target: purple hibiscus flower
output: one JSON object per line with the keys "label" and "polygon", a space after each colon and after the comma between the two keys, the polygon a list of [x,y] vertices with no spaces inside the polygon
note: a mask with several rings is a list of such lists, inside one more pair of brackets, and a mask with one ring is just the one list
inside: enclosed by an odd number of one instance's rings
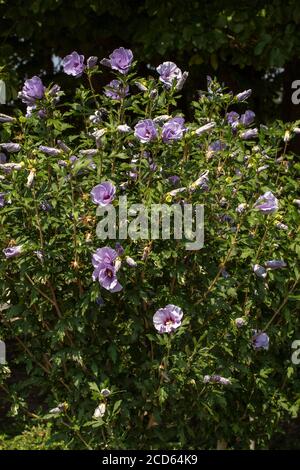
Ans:
{"label": "purple hibiscus flower", "polygon": [[252,338],[252,345],[254,349],[258,350],[265,349],[263,350],[268,350],[269,348],[269,337],[266,333],[262,332],[258,332],[255,330],[254,329],[254,334]]}
{"label": "purple hibiscus flower", "polygon": [[181,321],[183,314],[181,308],[172,304],[170,304],[165,307],[160,309],[154,314],[153,319],[154,326],[159,333],[171,333],[181,325]]}
{"label": "purple hibiscus flower", "polygon": [[121,263],[117,263],[118,253],[113,249],[109,247],[105,247],[96,250],[92,257],[92,263],[95,269],[92,276],[94,281],[98,280],[98,281],[102,287],[111,292],[118,292],[122,290],[122,287],[117,278],[116,274]]}
{"label": "purple hibiscus flower", "polygon": [[108,182],[103,182],[93,188],[91,192],[92,201],[96,204],[103,206],[109,205],[114,199],[115,197],[116,189],[114,185],[112,183]]}
{"label": "purple hibiscus flower", "polygon": [[[166,61],[159,65],[156,69],[160,76],[159,79],[166,87],[167,88],[171,88],[173,84],[175,84],[177,89],[178,85],[182,87],[183,83],[181,84],[184,75],[181,70],[174,62]],[[187,78],[187,74],[185,72],[185,79]]]}
{"label": "purple hibiscus flower", "polygon": [[127,74],[130,69],[133,59],[133,54],[131,50],[130,49],[126,49],[123,47],[119,47],[121,48],[116,49],[110,54],[109,59],[105,59],[101,60],[100,64],[113,68],[111,69],[116,70],[118,71],[122,74]]}
{"label": "purple hibiscus flower", "polygon": [[129,94],[129,88],[128,86],[124,87],[121,81],[117,80],[112,80],[105,88],[104,94],[108,97],[114,100],[120,100]]}
{"label": "purple hibiscus flower", "polygon": [[42,81],[39,77],[35,76],[30,79],[26,80],[24,84],[21,92],[19,92],[18,97],[21,98],[22,102],[30,106],[35,105],[35,104],[37,100],[41,100],[44,96],[46,87],[43,85]]}
{"label": "purple hibiscus flower", "polygon": [[218,140],[211,143],[208,148],[209,152],[216,153],[214,152],[219,152],[225,149],[226,149],[226,144],[223,142],[219,140]]}
{"label": "purple hibiscus flower", "polygon": [[180,117],[176,117],[172,119],[171,119],[163,125],[162,132],[162,139],[164,143],[169,142],[173,140],[179,140],[182,138],[185,131],[186,130],[184,126],[184,119]]}
{"label": "purple hibiscus flower", "polygon": [[85,67],[84,62],[84,55],[80,55],[75,51],[73,51],[73,52],[65,57],[64,58],[62,62],[63,69],[66,74],[76,77],[80,77],[81,76],[83,72]]}
{"label": "purple hibiscus flower", "polygon": [[244,114],[241,115],[240,119],[240,123],[245,126],[247,126],[251,124],[254,121],[255,117],[255,113],[251,110],[246,110]]}
{"label": "purple hibiscus flower", "polygon": [[265,214],[270,214],[276,212],[278,209],[278,200],[273,194],[271,191],[268,191],[258,198],[254,205],[254,208],[260,211]]}
{"label": "purple hibiscus flower", "polygon": [[145,143],[155,140],[157,137],[157,129],[153,120],[149,119],[145,119],[140,121],[136,124],[134,134],[140,141],[140,142]]}
{"label": "purple hibiscus flower", "polygon": [[22,246],[19,245],[19,246],[8,247],[8,248],[3,249],[3,252],[6,258],[8,259],[20,255],[20,254],[22,250]]}

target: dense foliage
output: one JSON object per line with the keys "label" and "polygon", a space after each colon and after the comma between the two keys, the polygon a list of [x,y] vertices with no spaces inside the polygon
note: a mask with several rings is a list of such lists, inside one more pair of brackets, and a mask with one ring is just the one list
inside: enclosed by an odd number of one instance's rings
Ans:
{"label": "dense foliage", "polygon": [[[20,97],[28,105],[27,114],[19,111],[13,119],[1,115],[0,216],[0,272],[1,336],[7,345],[8,364],[1,367],[1,395],[13,419],[52,420],[57,433],[54,437],[70,448],[194,448],[211,449],[219,445],[233,448],[266,447],[281,420],[299,415],[299,384],[296,365],[291,362],[293,340],[299,338],[299,317],[296,312],[297,284],[299,277],[299,203],[296,198],[298,164],[286,146],[298,130],[299,123],[255,127],[255,115],[244,104],[250,91],[234,96],[209,77],[208,89],[191,103],[193,121],[184,123],[177,103],[184,76],[175,67],[169,79],[161,67],[146,79],[138,78],[128,51],[123,69],[114,55],[102,63],[111,67],[115,80],[98,95],[93,88],[103,70],[91,57],[86,68],[83,58],[74,53],[64,61],[65,70],[78,85],[73,102],[64,102],[58,86],[50,84],[47,89],[37,77],[26,82]],[[114,205],[118,207],[118,195],[126,195],[130,203],[205,204],[205,241],[202,250],[187,251],[184,240],[99,240],[96,235],[97,205],[104,197],[91,191],[101,183],[107,183],[105,190]],[[117,250],[118,258],[109,261],[110,277],[117,276],[122,288],[115,292],[100,275],[93,279],[92,255],[103,246]],[[168,304],[178,306],[183,313],[171,332],[158,333],[153,323],[153,314]],[[83,72],[91,86],[87,89],[80,83]]]}

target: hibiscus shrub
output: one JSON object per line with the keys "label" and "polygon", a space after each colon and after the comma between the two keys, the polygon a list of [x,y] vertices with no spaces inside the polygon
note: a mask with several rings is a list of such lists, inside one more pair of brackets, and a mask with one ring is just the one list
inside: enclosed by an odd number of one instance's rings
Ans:
{"label": "hibiscus shrub", "polygon": [[[12,117],[1,114],[0,212],[1,338],[6,343],[7,363],[1,366],[1,406],[11,420],[52,421],[55,432],[51,439],[64,440],[67,448],[211,449],[217,446],[231,448],[265,448],[283,419],[297,416],[300,402],[297,366],[291,359],[293,341],[299,338],[299,317],[296,313],[299,247],[299,204],[296,179],[299,164],[288,150],[288,142],[299,130],[298,123],[256,126],[254,113],[245,106],[251,89],[236,96],[208,77],[208,90],[197,95],[191,105],[192,120],[187,123],[176,105],[187,75],[171,62],[162,63],[147,79],[137,77],[131,51],[120,48],[98,64],[96,57],[85,58],[74,52],[63,60],[64,72],[79,83],[73,103],[63,103],[63,91],[55,83],[45,87],[40,78],[27,79],[19,96],[27,106],[26,115],[21,111]],[[129,206],[133,204],[204,205],[204,247],[187,251],[185,239],[151,239],[110,237],[106,241],[97,237],[96,227],[101,218],[97,210],[119,205],[119,196],[126,196]],[[95,93],[93,85],[104,67],[110,67],[114,78],[100,94]],[[126,219],[120,215],[117,225],[126,223]]]}

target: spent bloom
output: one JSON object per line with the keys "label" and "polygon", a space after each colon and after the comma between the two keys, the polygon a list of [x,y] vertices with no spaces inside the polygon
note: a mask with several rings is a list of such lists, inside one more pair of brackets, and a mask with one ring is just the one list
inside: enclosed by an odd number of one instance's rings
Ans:
{"label": "spent bloom", "polygon": [[2,149],[8,152],[8,153],[12,153],[19,152],[21,149],[21,145],[16,143],[10,142],[8,143],[4,143],[0,144],[1,149]]}
{"label": "spent bloom", "polygon": [[91,192],[92,201],[96,204],[103,206],[109,205],[114,199],[115,197],[116,188],[115,187],[112,183],[108,182],[103,182],[93,188]]}
{"label": "spent bloom", "polygon": [[19,245],[19,246],[8,247],[8,248],[3,249],[3,252],[6,258],[8,259],[20,255],[22,250],[22,246]]}
{"label": "spent bloom", "polygon": [[116,70],[122,74],[127,74],[130,69],[133,59],[133,54],[131,50],[130,49],[126,49],[123,47],[119,47],[121,48],[116,49],[109,55],[109,59],[103,59],[100,63],[103,65],[111,67],[114,70]]}
{"label": "spent bloom", "polygon": [[182,138],[185,131],[184,123],[184,119],[180,117],[176,117],[171,119],[163,125],[162,132],[162,138],[163,142],[169,142],[173,140],[179,140]]}
{"label": "spent bloom", "polygon": [[75,77],[79,77],[81,76],[83,72],[85,67],[84,64],[84,55],[80,55],[75,51],[73,51],[73,52],[65,57],[64,58],[62,62],[63,69],[66,74],[71,75]]}
{"label": "spent bloom", "polygon": [[246,321],[243,317],[239,317],[235,319],[235,325],[239,328],[243,327],[246,323]]}
{"label": "spent bloom", "polygon": [[250,97],[252,93],[252,89],[247,89],[249,90],[246,90],[242,92],[237,94],[236,97],[239,102],[245,101],[246,100]]}
{"label": "spent bloom", "polygon": [[127,85],[126,88],[125,88],[121,81],[117,80],[112,80],[105,88],[104,94],[108,97],[114,100],[120,100],[129,94],[129,88]]}
{"label": "spent bloom", "polygon": [[214,122],[210,122],[206,124],[195,130],[195,134],[199,136],[206,132],[210,131],[212,129],[216,126],[216,123]]}
{"label": "spent bloom", "polygon": [[159,333],[171,333],[181,325],[181,321],[183,314],[181,308],[172,304],[170,304],[165,307],[160,309],[154,314],[153,319],[154,326]]}
{"label": "spent bloom", "polygon": [[254,129],[249,129],[241,133],[240,136],[243,140],[249,140],[257,137],[258,135],[258,129],[256,128],[252,128]]}
{"label": "spent bloom", "polygon": [[265,267],[272,270],[273,269],[279,269],[287,267],[287,265],[284,260],[277,260],[273,259],[275,260],[270,260],[265,262]]}
{"label": "spent bloom", "polygon": [[218,375],[205,375],[203,379],[203,382],[206,383],[218,383],[222,385],[230,385],[231,383],[230,379],[228,379]]}
{"label": "spent bloom", "polygon": [[254,208],[260,211],[265,214],[270,214],[276,212],[278,209],[278,200],[273,194],[271,191],[268,191],[258,198],[254,205]]}
{"label": "spent bloom", "polygon": [[256,263],[253,267],[253,271],[257,277],[262,278],[264,278],[263,279],[267,277],[267,272],[265,268],[264,267],[257,264]]}
{"label": "spent bloom", "polygon": [[51,156],[57,156],[61,154],[62,152],[62,150],[61,149],[57,149],[52,147],[44,146],[40,145],[42,146],[39,146],[39,150],[44,153]]}
{"label": "spent bloom", "polygon": [[139,139],[141,143],[146,143],[155,140],[157,137],[157,129],[155,123],[150,119],[146,119],[138,122],[135,127],[134,133],[135,137]]}
{"label": "spent bloom", "polygon": [[41,79],[39,77],[35,76],[30,79],[27,79],[24,84],[21,92],[19,92],[18,97],[21,98],[22,102],[26,104],[31,106],[36,104],[36,101],[40,100],[44,97],[46,88],[43,84]]}
{"label": "spent bloom", "polygon": [[94,281],[98,280],[99,283],[102,287],[111,292],[118,292],[123,289],[118,280],[116,275],[119,267],[120,267],[120,263],[118,263],[118,253],[113,249],[109,247],[104,247],[96,250],[92,257],[92,263],[95,269],[94,270],[92,277]]}
{"label": "spent bloom", "polygon": [[183,83],[180,82],[182,82],[183,74],[181,70],[175,63],[168,61],[166,61],[159,65],[156,69],[160,76],[159,79],[166,87],[167,88],[171,88],[174,83],[177,87],[179,83],[180,84],[182,88]]}
{"label": "spent bloom", "polygon": [[0,193],[0,208],[3,208],[5,205],[6,204],[5,193],[1,192]]}
{"label": "spent bloom", "polygon": [[255,330],[254,329],[254,334],[252,338],[252,345],[254,349],[258,350],[262,349],[267,350],[269,349],[269,337],[266,333],[262,332],[258,332]]}

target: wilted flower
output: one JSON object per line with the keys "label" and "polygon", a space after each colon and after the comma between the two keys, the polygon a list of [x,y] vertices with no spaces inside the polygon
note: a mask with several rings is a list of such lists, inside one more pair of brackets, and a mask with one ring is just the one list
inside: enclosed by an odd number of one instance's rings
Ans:
{"label": "wilted flower", "polygon": [[19,92],[18,97],[21,98],[22,102],[28,105],[35,105],[36,101],[40,100],[44,97],[46,88],[43,84],[40,78],[36,76],[35,76],[30,79],[26,80],[24,84],[21,92]]}
{"label": "wilted flower", "polygon": [[63,152],[67,153],[71,152],[71,150],[63,141],[59,140],[57,140],[57,144],[61,149]]}
{"label": "wilted flower", "polygon": [[125,88],[121,81],[115,79],[110,82],[105,88],[104,94],[108,97],[114,100],[120,100],[129,94],[129,88],[127,85],[126,88]]}
{"label": "wilted flower", "polygon": [[291,135],[289,130],[286,130],[284,136],[284,138],[283,139],[286,144],[291,138]]}
{"label": "wilted flower", "polygon": [[275,224],[276,228],[277,228],[281,230],[288,230],[288,226],[287,225],[280,222],[278,222]]}
{"label": "wilted flower", "polygon": [[14,122],[15,120],[15,118],[2,113],[0,113],[0,122],[3,123]]}
{"label": "wilted flower", "polygon": [[254,121],[255,117],[255,113],[251,110],[246,110],[244,114],[241,115],[240,119],[240,123],[245,126],[247,126],[251,124]]}
{"label": "wilted flower", "polygon": [[80,150],[80,152],[79,153],[84,156],[92,157],[96,155],[98,153],[98,149],[96,148],[94,149],[84,149]]}
{"label": "wilted flower", "polygon": [[173,175],[168,177],[168,181],[174,186],[178,185],[180,182],[180,177],[176,175]]}
{"label": "wilted flower", "polygon": [[137,263],[133,260],[134,259],[128,256],[126,256],[125,260],[127,264],[131,267],[136,267],[137,265]]}
{"label": "wilted flower", "polygon": [[62,62],[63,69],[66,74],[71,75],[75,77],[79,77],[81,76],[83,72],[85,67],[84,64],[84,55],[80,55],[75,51],[73,51],[73,52],[65,57],[64,58]]}
{"label": "wilted flower", "polygon": [[57,156],[61,154],[62,152],[62,150],[61,149],[57,149],[52,147],[44,146],[40,145],[42,146],[39,146],[39,150],[42,152],[47,154],[51,156]]}
{"label": "wilted flower", "polygon": [[181,325],[181,321],[183,314],[181,308],[172,304],[170,304],[165,307],[160,309],[154,314],[153,319],[154,326],[159,333],[170,333],[176,329]]}
{"label": "wilted flower", "polygon": [[93,418],[98,419],[102,418],[105,415],[106,407],[105,403],[101,403],[95,410],[93,416]]}
{"label": "wilted flower", "polygon": [[67,410],[68,406],[67,403],[62,403],[58,404],[58,406],[54,408],[49,410],[49,414],[60,414]]}
{"label": "wilted flower", "polygon": [[165,115],[161,115],[157,116],[153,119],[154,122],[159,124],[160,125],[169,120],[170,118],[171,120],[171,116],[170,116],[166,114]]}
{"label": "wilted flower", "polygon": [[219,140],[218,140],[211,143],[208,148],[209,152],[213,153],[218,152],[219,152],[226,149],[226,144],[223,142]]}
{"label": "wilted flower", "polygon": [[267,350],[269,349],[269,337],[266,333],[262,332],[258,332],[255,330],[254,329],[254,334],[252,338],[252,345],[254,349],[258,350],[262,349]]}
{"label": "wilted flower", "polygon": [[9,153],[13,153],[18,152],[21,150],[21,145],[16,143],[10,142],[8,143],[4,143],[0,144],[0,147]]}
{"label": "wilted flower", "polygon": [[287,267],[287,265],[284,260],[270,260],[265,262],[265,267],[269,269],[279,269]]}
{"label": "wilted flower", "polygon": [[110,54],[109,59],[102,59],[100,63],[103,65],[108,66],[115,70],[119,71],[122,74],[127,74],[130,69],[133,59],[133,54],[131,50],[130,49],[126,49],[123,47],[119,47],[121,48],[116,49]]}
{"label": "wilted flower", "polygon": [[116,189],[114,185],[112,183],[108,182],[103,182],[93,188],[90,194],[91,194],[92,199],[95,204],[99,204],[100,206],[104,206],[108,205],[114,200],[115,196]]}
{"label": "wilted flower", "polygon": [[43,251],[39,250],[35,250],[34,253],[37,257],[42,264],[44,260],[44,255]]}
{"label": "wilted flower", "polygon": [[22,250],[22,246],[19,245],[19,246],[8,247],[8,248],[3,249],[3,252],[6,258],[8,259],[20,255]]}
{"label": "wilted flower", "polygon": [[130,125],[129,127],[127,124],[122,124],[124,125],[118,125],[117,128],[118,131],[123,133],[127,133],[131,131]]}
{"label": "wilted flower", "polygon": [[97,124],[101,122],[102,120],[102,114],[100,110],[96,110],[93,114],[89,116],[89,120],[94,124]]}
{"label": "wilted flower", "polygon": [[45,212],[48,212],[52,210],[52,205],[47,201],[43,201],[44,202],[41,202],[39,207],[41,207],[39,208]]}
{"label": "wilted flower", "polygon": [[222,385],[230,385],[231,383],[230,379],[225,378],[219,375],[205,375],[203,379],[203,382],[206,383],[218,383]]}
{"label": "wilted flower", "polygon": [[267,273],[265,268],[263,266],[256,264],[253,267],[253,271],[257,277],[262,278],[264,278],[263,279],[267,277]]}
{"label": "wilted flower", "polygon": [[156,69],[160,76],[159,79],[167,88],[171,88],[173,84],[178,85],[180,82],[182,78],[182,72],[178,66],[175,63],[168,61],[159,65]]}
{"label": "wilted flower", "polygon": [[198,179],[191,184],[190,187],[191,190],[194,190],[199,187],[203,190],[206,191],[210,190],[209,189],[209,180],[208,178],[209,170],[207,170],[203,172]]}
{"label": "wilted flower", "polygon": [[237,206],[236,211],[236,212],[240,214],[240,213],[244,212],[245,208],[246,210],[247,204],[245,203],[241,203]]}
{"label": "wilted flower", "polygon": [[182,138],[185,131],[186,130],[184,126],[184,119],[180,117],[176,117],[171,119],[163,125],[162,132],[162,140],[165,142],[169,142],[173,140],[179,140]]}
{"label": "wilted flower", "polygon": [[252,128],[254,129],[249,129],[241,133],[240,136],[243,140],[249,140],[257,137],[258,135],[258,129],[256,128]]}
{"label": "wilted flower", "polygon": [[118,242],[116,242],[115,247],[115,249],[118,255],[120,256],[124,254],[124,249],[120,243]]}
{"label": "wilted flower", "polygon": [[245,101],[246,100],[251,96],[252,92],[252,91],[253,90],[250,89],[246,90],[242,92],[237,94],[236,97],[239,102]]}
{"label": "wilted flower", "polygon": [[149,119],[145,119],[140,121],[136,124],[134,134],[142,143],[146,143],[156,139],[157,137],[157,129],[153,120]]}
{"label": "wilted flower", "polygon": [[0,208],[3,208],[5,206],[6,202],[5,197],[5,193],[1,192],[0,193]]}
{"label": "wilted flower", "polygon": [[271,191],[268,191],[258,198],[254,205],[254,208],[260,211],[265,214],[270,214],[276,212],[278,209],[278,201]]}
{"label": "wilted flower", "polygon": [[35,176],[36,171],[33,169],[31,170],[30,170],[27,180],[26,186],[29,188],[31,188],[34,182]]}
{"label": "wilted flower", "polygon": [[16,163],[12,162],[10,163],[6,163],[0,164],[0,170],[1,168],[4,172],[9,174],[10,173],[14,170],[20,170],[23,168],[24,164],[22,163]]}
{"label": "wilted flower", "polygon": [[98,59],[98,57],[96,56],[90,56],[87,60],[87,68],[90,69],[95,67],[97,63]]}
{"label": "wilted flower", "polygon": [[236,318],[235,321],[236,326],[239,328],[243,327],[246,323],[246,320],[242,317],[238,317],[240,318]]}
{"label": "wilted flower", "polygon": [[215,122],[210,122],[206,124],[195,130],[195,134],[199,136],[206,132],[207,132],[214,128],[216,124]]}
{"label": "wilted flower", "polygon": [[92,276],[94,281],[98,280],[101,286],[107,290],[111,292],[118,292],[123,289],[116,276],[118,266],[116,263],[118,257],[118,253],[113,249],[108,247],[104,247],[96,250],[92,257],[92,263],[95,269]]}

